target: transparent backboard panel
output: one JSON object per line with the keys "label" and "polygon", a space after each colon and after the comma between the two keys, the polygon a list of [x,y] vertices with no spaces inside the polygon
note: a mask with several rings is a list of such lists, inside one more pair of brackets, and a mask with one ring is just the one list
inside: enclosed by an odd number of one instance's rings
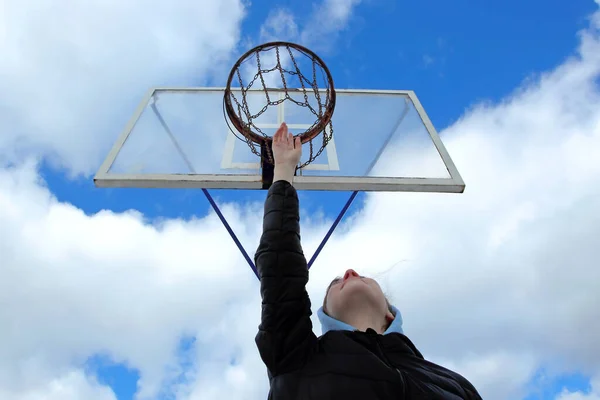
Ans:
{"label": "transparent backboard panel", "polygon": [[[183,175],[197,177],[195,187],[202,187],[202,176],[229,177],[230,183],[222,187],[236,187],[232,177],[241,177],[248,182],[259,182],[261,173],[259,156],[253,153],[246,142],[234,136],[223,114],[223,89],[155,89],[148,94],[96,177],[98,186],[143,186],[134,184],[128,185],[125,181],[151,177],[155,182],[162,177]],[[372,177],[412,179],[437,184],[453,183],[464,186],[435,131],[413,93],[403,92],[336,90],[337,100],[332,122],[333,138],[319,157],[298,173],[306,189],[313,189],[310,178],[315,176],[320,183],[314,189],[326,188],[328,180],[334,181],[338,178],[365,178]],[[301,133],[315,121],[315,115],[306,107],[301,107],[289,101],[285,101],[278,106],[270,106],[255,121],[262,131],[271,136],[282,121],[287,123],[292,133]],[[251,91],[245,95],[252,113],[258,113],[265,105],[265,92]],[[313,152],[318,152],[324,138],[320,135],[313,140]],[[308,142],[303,147],[303,160],[308,158],[311,150]],[[272,100],[282,96],[281,92],[275,91],[269,93]],[[102,184],[119,177],[123,178],[120,183]],[[305,94],[298,92],[291,95],[303,100]],[[353,190],[349,184],[338,190]],[[234,94],[241,99],[242,93],[237,90]],[[397,180],[398,186],[407,183]],[[319,109],[316,100],[313,107]]]}

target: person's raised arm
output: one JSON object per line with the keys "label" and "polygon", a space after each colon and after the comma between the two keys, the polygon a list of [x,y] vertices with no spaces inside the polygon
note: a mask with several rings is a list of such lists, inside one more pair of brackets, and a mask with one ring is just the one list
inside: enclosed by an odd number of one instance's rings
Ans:
{"label": "person's raised arm", "polygon": [[316,347],[317,339],[312,330],[311,315],[311,306],[306,287],[308,280],[307,262],[301,247],[299,217],[299,203],[297,193],[292,184],[295,170],[301,155],[301,144],[299,138],[294,139],[286,127],[283,123],[274,136],[272,146],[275,165],[273,183],[269,190],[264,208],[263,231],[258,249],[255,255],[255,261],[261,282],[262,315],[256,342],[262,359],[272,377],[301,368]]}

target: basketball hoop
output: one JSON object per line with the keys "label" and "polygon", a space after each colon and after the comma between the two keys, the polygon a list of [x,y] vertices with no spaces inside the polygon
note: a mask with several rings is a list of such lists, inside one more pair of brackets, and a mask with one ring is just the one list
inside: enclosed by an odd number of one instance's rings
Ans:
{"label": "basketball hoop", "polygon": [[[333,136],[331,121],[335,107],[336,96],[332,76],[322,59],[310,50],[297,44],[286,42],[270,42],[258,46],[248,51],[237,60],[228,77],[223,104],[227,123],[231,122],[230,129],[235,136],[247,143],[253,153],[273,164],[271,148],[272,137],[258,121],[270,109],[282,107],[284,103],[307,110],[313,115],[314,121],[299,133],[295,133],[294,137],[300,137],[302,144],[308,143],[310,150],[307,160],[297,167],[302,168],[316,159],[323,151]],[[264,97],[260,104],[249,101],[247,94],[252,87],[254,92],[264,92]],[[323,133],[319,149],[315,151],[312,141]],[[310,71],[310,79],[301,70],[301,66]],[[271,61],[274,65],[265,68]],[[291,87],[292,81],[298,87]]]}

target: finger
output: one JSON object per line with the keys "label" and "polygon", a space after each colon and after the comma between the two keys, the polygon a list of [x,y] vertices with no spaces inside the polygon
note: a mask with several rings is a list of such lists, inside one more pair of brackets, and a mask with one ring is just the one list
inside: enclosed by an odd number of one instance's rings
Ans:
{"label": "finger", "polygon": [[292,133],[288,133],[287,136],[287,141],[289,145],[293,147],[294,143],[293,133],[292,135]]}
{"label": "finger", "polygon": [[301,148],[301,141],[300,136],[296,136],[294,142],[294,146],[296,149]]}
{"label": "finger", "polygon": [[280,141],[284,141],[287,140],[288,127],[286,123],[284,122],[280,125],[279,132],[279,139]]}
{"label": "finger", "polygon": [[282,124],[278,129],[273,137],[274,142],[278,142],[281,140],[284,129],[285,129],[284,124]]}

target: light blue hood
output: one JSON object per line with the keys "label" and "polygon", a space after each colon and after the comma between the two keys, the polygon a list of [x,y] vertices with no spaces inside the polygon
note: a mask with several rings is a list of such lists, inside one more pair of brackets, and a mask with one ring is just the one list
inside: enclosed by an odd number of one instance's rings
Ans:
{"label": "light blue hood", "polygon": [[[319,319],[322,327],[322,335],[329,331],[340,330],[346,330],[353,331],[357,330],[357,328],[338,320],[328,316],[324,311],[322,306],[317,313]],[[388,328],[383,335],[395,332],[403,334],[402,323],[402,316],[399,310],[396,307],[392,306],[391,307],[395,314],[395,318],[392,322]]]}

